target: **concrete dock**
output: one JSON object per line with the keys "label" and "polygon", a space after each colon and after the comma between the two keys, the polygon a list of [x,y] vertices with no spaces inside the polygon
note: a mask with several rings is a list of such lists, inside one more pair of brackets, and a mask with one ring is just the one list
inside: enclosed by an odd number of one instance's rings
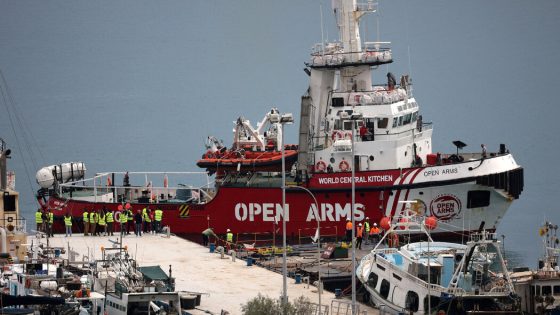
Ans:
{"label": "concrete dock", "polygon": [[[283,279],[281,274],[255,266],[247,266],[246,261],[238,259],[234,262],[227,254],[223,260],[219,253],[210,253],[209,249],[199,244],[174,236],[168,238],[161,235],[146,234],[141,237],[128,235],[123,238],[123,246],[127,246],[130,254],[135,257],[140,266],[160,265],[162,269],[167,272],[172,264],[172,276],[176,278],[176,290],[181,291],[189,291],[205,293],[202,297],[201,304],[196,310],[188,310],[192,314],[221,314],[223,310],[233,314],[242,314],[241,305],[260,294],[273,298],[278,298],[282,295]],[[97,237],[78,235],[74,234],[71,238],[60,234],[50,238],[50,246],[68,248],[79,253],[79,260],[89,253],[97,258],[101,258],[101,247],[111,247],[109,240],[117,240],[117,235],[109,237]],[[313,303],[318,303],[318,292],[316,287],[303,284],[296,284],[294,279],[288,278],[288,297],[291,302],[301,296],[308,297]],[[351,304],[349,299],[336,299],[333,293],[325,291],[321,296],[322,304],[331,306],[332,301]],[[377,310],[360,303],[360,314],[378,314]],[[345,311],[339,314],[352,314]],[[338,314],[333,312],[329,310],[329,314]],[[44,244],[46,239],[41,239]],[[61,256],[67,256],[68,252]]]}

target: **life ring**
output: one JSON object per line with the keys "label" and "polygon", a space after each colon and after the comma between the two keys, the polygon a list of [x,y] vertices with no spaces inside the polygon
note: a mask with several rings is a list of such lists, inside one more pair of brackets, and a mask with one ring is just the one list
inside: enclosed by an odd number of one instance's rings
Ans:
{"label": "life ring", "polygon": [[332,140],[334,141],[339,140],[344,138],[344,136],[343,132],[342,132],[338,130],[334,131],[333,130],[332,136]]}
{"label": "life ring", "polygon": [[342,171],[347,171],[349,168],[349,164],[346,160],[342,160],[339,164],[339,169]]}
{"label": "life ring", "polygon": [[213,159],[214,157],[213,153],[209,150],[208,150],[206,154],[202,157],[208,159]]}
{"label": "life ring", "polygon": [[323,172],[326,170],[326,163],[323,161],[318,161],[316,164],[315,169],[316,171]]}

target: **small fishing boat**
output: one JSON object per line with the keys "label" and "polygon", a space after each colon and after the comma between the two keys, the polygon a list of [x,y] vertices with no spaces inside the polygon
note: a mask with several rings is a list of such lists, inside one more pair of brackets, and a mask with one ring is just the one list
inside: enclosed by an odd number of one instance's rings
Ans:
{"label": "small fishing boat", "polygon": [[560,268],[558,264],[560,255],[560,251],[559,240],[557,234],[558,226],[549,222],[545,222],[539,229],[539,233],[542,239],[544,251],[544,255],[538,260],[538,270],[531,270],[526,267],[522,267],[514,268],[510,276],[514,284],[516,291],[521,298],[521,304],[523,312],[527,314],[560,314]]}
{"label": "small fishing boat", "polygon": [[[391,314],[472,314],[519,314],[519,300],[516,296],[512,282],[509,277],[501,252],[500,243],[495,239],[495,234],[484,231],[472,234],[466,245],[446,242],[433,242],[428,231],[434,229],[437,224],[435,217],[424,218],[412,216],[402,218],[390,227],[379,244],[367,255],[362,259],[357,269],[357,276],[370,295],[370,301]],[[383,242],[386,237],[391,245],[398,244],[395,231],[403,231],[412,226],[423,231],[427,237],[427,241],[408,243],[396,248],[384,247]]]}

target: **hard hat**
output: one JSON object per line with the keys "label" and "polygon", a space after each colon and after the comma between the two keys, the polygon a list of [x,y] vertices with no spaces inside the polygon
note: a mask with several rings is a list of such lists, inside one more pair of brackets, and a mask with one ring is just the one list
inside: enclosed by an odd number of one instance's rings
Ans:
{"label": "hard hat", "polygon": [[377,226],[377,223],[372,224],[375,226]]}
{"label": "hard hat", "polygon": [[362,223],[359,223],[358,226],[362,226]]}
{"label": "hard hat", "polygon": [[350,221],[349,217],[348,219],[347,217],[347,221]]}
{"label": "hard hat", "polygon": [[227,231],[228,232],[232,231],[228,228]]}
{"label": "hard hat", "polygon": [[370,219],[368,218],[370,217],[366,217],[366,220]]}

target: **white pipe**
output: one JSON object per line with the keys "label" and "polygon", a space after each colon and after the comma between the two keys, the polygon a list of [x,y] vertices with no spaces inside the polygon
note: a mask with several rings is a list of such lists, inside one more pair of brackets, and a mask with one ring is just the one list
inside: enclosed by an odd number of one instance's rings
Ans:
{"label": "white pipe", "polygon": [[0,253],[5,254],[9,253],[8,252],[7,245],[7,239],[6,232],[5,228],[1,227],[0,227],[1,245],[1,249]]}

